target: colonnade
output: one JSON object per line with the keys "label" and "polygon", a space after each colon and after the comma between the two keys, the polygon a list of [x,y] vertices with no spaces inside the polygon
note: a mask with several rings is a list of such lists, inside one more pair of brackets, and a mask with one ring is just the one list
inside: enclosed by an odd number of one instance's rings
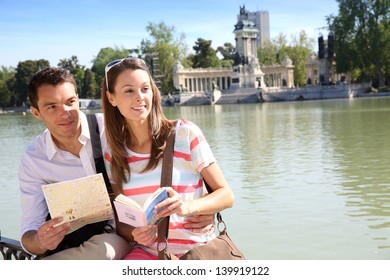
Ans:
{"label": "colonnade", "polygon": [[267,88],[268,87],[286,87],[290,88],[294,87],[294,66],[290,64],[286,65],[278,65],[264,66],[261,68],[264,74],[264,82]]}
{"label": "colonnade", "polygon": [[185,92],[186,91],[192,93],[200,93],[211,92],[217,86],[220,90],[225,90],[230,88],[231,82],[231,78],[232,68],[228,67],[226,68],[199,68],[181,69],[174,74],[175,87],[180,89]]}
{"label": "colonnade", "polygon": [[264,77],[264,81],[266,85],[266,87],[278,87],[287,86],[287,81],[282,79],[282,74],[280,73],[272,73],[270,74],[265,74]]}
{"label": "colonnade", "polygon": [[230,77],[222,76],[224,77],[202,77],[184,78],[184,85],[186,89],[190,92],[211,92],[214,88],[217,85],[220,90],[224,90],[229,88],[230,86]]}
{"label": "colonnade", "polygon": [[[232,67],[218,68],[189,68],[185,69],[181,65],[177,65],[174,72],[174,86],[183,93],[185,92],[194,94],[199,93],[209,93],[217,86],[222,91],[230,89],[232,85],[233,69]],[[293,73],[294,65],[273,65],[271,66],[263,66],[261,69],[264,75],[263,81],[264,81],[266,87],[294,87]],[[242,80],[241,82],[247,84],[249,83]],[[257,87],[257,84],[252,86]]]}

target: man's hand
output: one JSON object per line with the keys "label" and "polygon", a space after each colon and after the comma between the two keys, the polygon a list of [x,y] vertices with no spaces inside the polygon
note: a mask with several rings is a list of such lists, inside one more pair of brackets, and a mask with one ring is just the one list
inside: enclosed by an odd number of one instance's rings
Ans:
{"label": "man's hand", "polygon": [[203,215],[187,217],[185,221],[184,227],[187,229],[191,229],[193,232],[197,233],[201,233],[207,236],[208,236],[212,235],[215,231],[214,218],[214,214],[209,214],[211,215]]}
{"label": "man's hand", "polygon": [[47,250],[52,250],[56,249],[59,244],[64,238],[66,234],[70,229],[71,227],[70,223],[65,223],[59,226],[54,226],[56,225],[61,222],[62,222],[63,218],[61,217],[57,217],[44,223],[38,230],[37,232],[38,238],[42,248],[44,248]]}

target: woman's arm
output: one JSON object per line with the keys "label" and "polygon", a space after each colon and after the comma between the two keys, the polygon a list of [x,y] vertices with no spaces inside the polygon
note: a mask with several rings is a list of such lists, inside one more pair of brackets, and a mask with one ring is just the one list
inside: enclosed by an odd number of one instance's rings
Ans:
{"label": "woman's arm", "polygon": [[217,163],[213,163],[205,168],[201,171],[201,174],[204,179],[209,185],[213,192],[201,198],[189,201],[183,201],[176,191],[171,188],[167,189],[169,196],[169,198],[157,205],[156,208],[165,207],[158,215],[161,216],[167,216],[175,213],[180,216],[197,215],[214,214],[225,209],[233,206],[234,202],[234,195],[231,189]]}

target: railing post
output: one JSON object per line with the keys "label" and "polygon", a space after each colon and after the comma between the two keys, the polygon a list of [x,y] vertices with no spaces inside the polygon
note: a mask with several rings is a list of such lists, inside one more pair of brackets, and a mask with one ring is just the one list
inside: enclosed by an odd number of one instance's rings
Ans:
{"label": "railing post", "polygon": [[31,255],[24,251],[19,241],[12,239],[6,238],[1,236],[1,230],[0,233],[0,251],[3,258],[3,260],[30,260],[35,258]]}

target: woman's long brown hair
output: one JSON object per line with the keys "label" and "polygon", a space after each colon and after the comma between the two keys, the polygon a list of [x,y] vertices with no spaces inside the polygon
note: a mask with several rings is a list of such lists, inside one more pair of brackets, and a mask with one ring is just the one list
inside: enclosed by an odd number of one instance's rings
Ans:
{"label": "woman's long brown hair", "polygon": [[111,105],[106,94],[107,90],[114,95],[114,88],[119,74],[128,69],[134,70],[138,69],[146,71],[149,76],[153,94],[152,106],[151,111],[148,117],[149,131],[152,142],[151,152],[149,161],[143,172],[154,169],[162,157],[166,144],[167,137],[174,128],[172,122],[166,118],[163,112],[160,93],[143,59],[127,58],[110,69],[107,74],[108,88],[104,79],[101,92],[105,125],[106,135],[108,143],[112,151],[112,177],[116,185],[122,190],[122,183],[130,180],[131,176],[131,171],[127,160],[128,156],[126,149],[126,144],[131,142],[132,134],[127,124],[125,119],[120,112],[118,108]]}

